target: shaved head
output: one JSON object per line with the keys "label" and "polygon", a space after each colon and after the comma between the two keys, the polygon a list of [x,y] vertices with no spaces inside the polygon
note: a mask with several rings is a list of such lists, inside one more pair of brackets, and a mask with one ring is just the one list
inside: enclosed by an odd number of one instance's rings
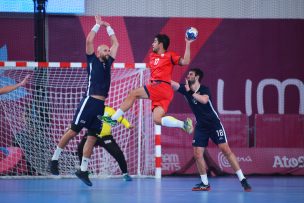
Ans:
{"label": "shaved head", "polygon": [[106,45],[100,45],[99,47],[98,45],[97,52],[97,57],[102,60],[104,61],[107,60],[108,56],[109,58],[110,48]]}

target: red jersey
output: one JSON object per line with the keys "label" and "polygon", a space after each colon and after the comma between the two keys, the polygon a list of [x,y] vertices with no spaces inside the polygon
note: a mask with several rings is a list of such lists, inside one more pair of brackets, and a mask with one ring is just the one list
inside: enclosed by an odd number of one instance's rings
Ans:
{"label": "red jersey", "polygon": [[173,69],[173,66],[178,64],[181,57],[182,56],[178,56],[175,52],[168,51],[163,54],[159,54],[152,52],[150,55],[150,59],[149,64],[151,73],[150,80],[160,80],[165,81],[169,83],[171,82],[172,73]]}

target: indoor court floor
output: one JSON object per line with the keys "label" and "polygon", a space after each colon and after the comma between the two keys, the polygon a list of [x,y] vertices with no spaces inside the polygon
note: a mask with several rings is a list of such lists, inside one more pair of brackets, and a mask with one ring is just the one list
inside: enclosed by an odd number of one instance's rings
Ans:
{"label": "indoor court floor", "polygon": [[254,176],[247,178],[253,189],[252,192],[244,192],[236,176],[228,176],[226,177],[213,177],[208,179],[211,185],[211,191],[207,192],[203,191],[191,191],[192,186],[199,182],[199,177],[164,177],[160,180],[149,178],[134,178],[132,182],[126,182],[119,178],[114,178],[100,179],[96,178],[92,179],[93,187],[89,187],[84,184],[77,178],[60,178],[38,179],[0,179],[1,184],[0,191],[0,203],[7,203],[96,203],[171,203],[189,203],[200,202],[217,203],[221,202],[226,203],[304,203],[304,176]]}

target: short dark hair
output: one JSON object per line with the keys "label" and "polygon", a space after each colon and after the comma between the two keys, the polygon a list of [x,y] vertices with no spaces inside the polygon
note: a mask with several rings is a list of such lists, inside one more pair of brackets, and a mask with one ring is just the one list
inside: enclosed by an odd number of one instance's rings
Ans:
{"label": "short dark hair", "polygon": [[204,74],[204,73],[201,69],[197,68],[193,68],[189,70],[190,73],[190,71],[195,73],[195,76],[199,76],[199,77],[198,81],[201,82],[202,78],[203,80]]}
{"label": "short dark hair", "polygon": [[170,44],[170,38],[165,34],[159,34],[155,36],[155,39],[156,37],[159,43],[163,43],[163,47],[166,51],[167,50]]}

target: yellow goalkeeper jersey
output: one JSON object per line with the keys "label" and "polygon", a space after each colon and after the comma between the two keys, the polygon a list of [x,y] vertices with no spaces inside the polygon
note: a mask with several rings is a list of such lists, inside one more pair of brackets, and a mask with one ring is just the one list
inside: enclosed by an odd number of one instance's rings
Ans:
{"label": "yellow goalkeeper jersey", "polygon": [[[108,123],[104,122],[103,123],[102,129],[99,135],[99,137],[102,137],[112,135],[111,128],[111,127]],[[112,108],[108,106],[105,106],[104,115],[104,116],[108,116],[111,117],[116,111]],[[117,121],[125,126],[127,129],[130,128],[131,125],[130,125],[129,121],[122,116],[117,120]]]}

